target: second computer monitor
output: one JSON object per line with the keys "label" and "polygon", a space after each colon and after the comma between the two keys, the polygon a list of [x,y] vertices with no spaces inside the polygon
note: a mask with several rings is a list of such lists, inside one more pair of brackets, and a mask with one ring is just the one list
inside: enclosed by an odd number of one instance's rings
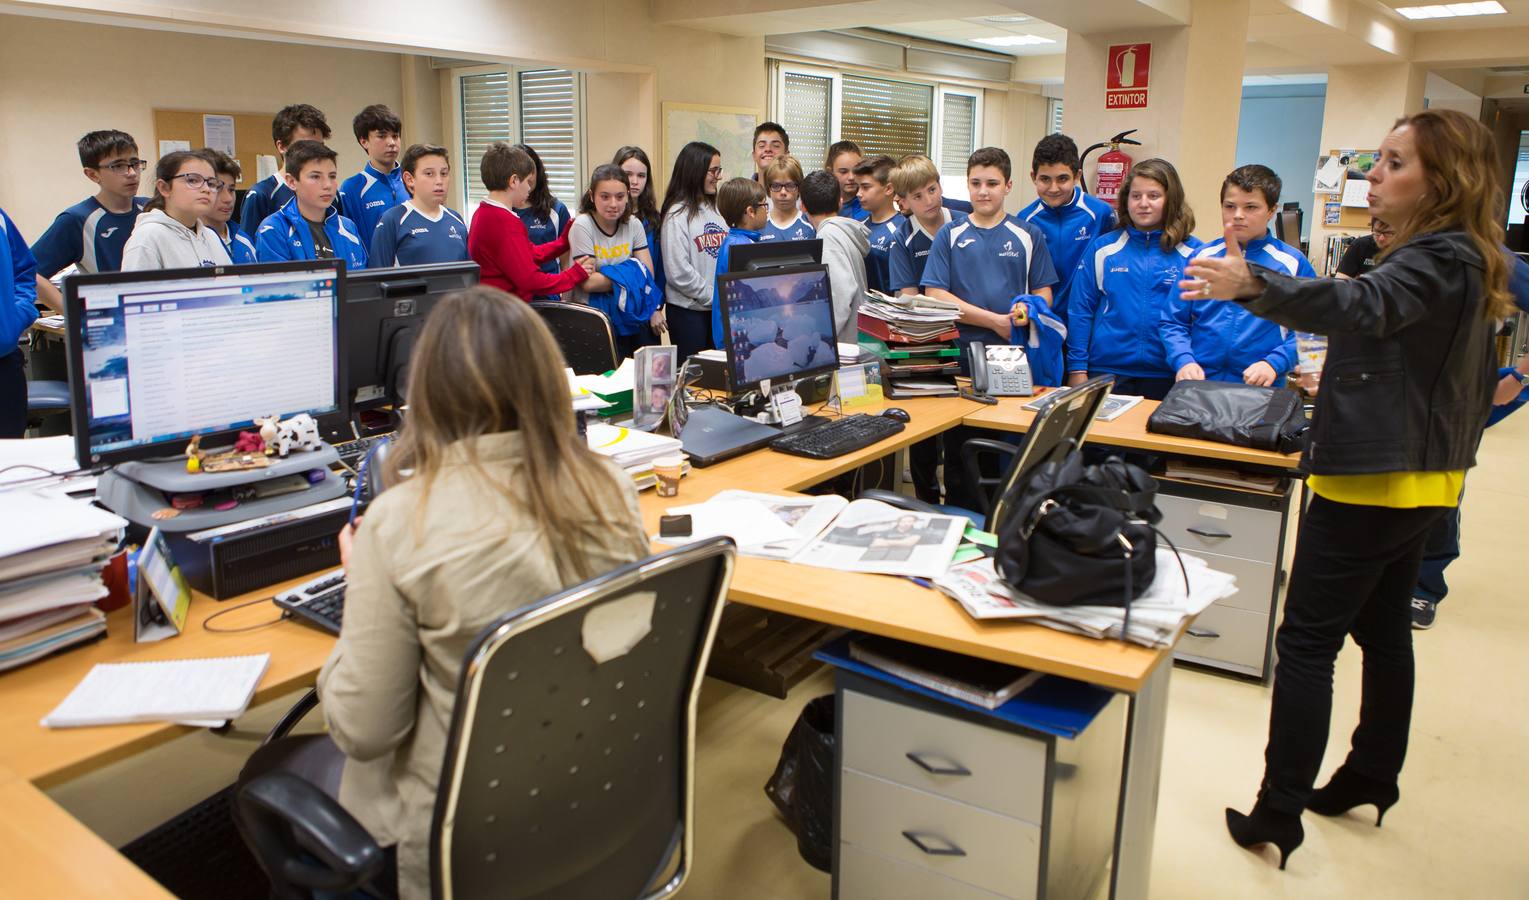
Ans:
{"label": "second computer monitor", "polygon": [[477,285],[479,273],[476,263],[467,262],[378,269],[358,270],[348,274],[342,298],[344,305],[344,338],[347,349],[346,399],[350,413],[403,402],[410,352],[429,311],[445,295]]}
{"label": "second computer monitor", "polygon": [[729,251],[728,273],[740,273],[787,266],[817,265],[822,262],[823,240],[818,238],[804,240],[759,242],[734,245]]}
{"label": "second computer monitor", "polygon": [[722,275],[718,278],[730,388],[735,393],[758,386],[764,379],[779,383],[834,371],[838,363],[832,299],[828,270],[822,265],[771,268],[755,272]]}

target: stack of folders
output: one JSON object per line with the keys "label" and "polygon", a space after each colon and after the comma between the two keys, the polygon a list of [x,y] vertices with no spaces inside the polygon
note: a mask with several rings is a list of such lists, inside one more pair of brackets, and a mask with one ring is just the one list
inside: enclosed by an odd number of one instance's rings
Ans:
{"label": "stack of folders", "polygon": [[955,342],[959,334],[955,327],[958,311],[954,304],[920,295],[889,296],[871,291],[860,311],[860,346],[880,359],[884,391],[888,397],[953,396],[959,392],[954,378],[959,372],[959,351]]}
{"label": "stack of folders", "polygon": [[928,689],[986,709],[996,709],[1040,679],[1042,673],[933,648],[876,636],[860,636],[850,642],[851,658]]}
{"label": "stack of folders", "polygon": [[[587,441],[591,449],[611,459],[625,470],[640,490],[653,486],[657,482],[653,470],[653,461],[661,457],[681,454],[682,442],[677,439],[648,432],[600,423],[591,423],[587,430]],[[686,461],[682,474],[688,473],[690,464]]]}
{"label": "stack of folders", "polygon": [[921,295],[887,295],[877,291],[867,291],[863,302],[858,311],[858,326],[860,331],[892,344],[924,343],[955,340],[958,336],[956,324],[959,318],[959,307],[954,303]]}
{"label": "stack of folders", "polygon": [[103,635],[106,629],[105,616],[92,605],[108,594],[100,575],[102,567],[120,543],[127,521],[82,501],[47,492],[16,489],[0,495],[5,514],[0,520],[0,672]]}

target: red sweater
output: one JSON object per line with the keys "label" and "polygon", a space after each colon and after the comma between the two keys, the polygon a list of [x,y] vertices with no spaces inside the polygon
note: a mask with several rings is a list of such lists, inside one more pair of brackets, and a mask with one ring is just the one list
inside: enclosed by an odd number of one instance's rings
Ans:
{"label": "red sweater", "polygon": [[468,245],[470,256],[480,266],[480,283],[498,287],[526,300],[536,296],[560,294],[583,282],[589,275],[582,266],[575,265],[555,275],[542,272],[538,267],[539,263],[560,255],[568,250],[567,228],[556,241],[538,245],[532,245],[527,229],[519,217],[507,208],[491,202],[482,202],[474,213],[469,230]]}

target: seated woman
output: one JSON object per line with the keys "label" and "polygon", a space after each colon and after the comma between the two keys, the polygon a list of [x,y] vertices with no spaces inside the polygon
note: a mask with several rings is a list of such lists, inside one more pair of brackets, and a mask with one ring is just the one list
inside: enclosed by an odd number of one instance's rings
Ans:
{"label": "seated woman", "polygon": [[[560,350],[536,311],[499,290],[481,286],[447,297],[433,310],[413,355],[407,424],[384,465],[391,487],[376,499],[356,529],[339,536],[348,582],[344,624],[336,647],[320,674],[318,688],[332,746],[329,766],[275,764],[267,757],[288,741],[273,743],[254,757],[240,780],[252,777],[251,769],[292,768],[331,792],[343,751],[337,798],[383,846],[396,846],[399,895],[429,896],[428,836],[460,666],[471,641],[498,617],[649,554],[633,482],[621,470],[586,448],[575,427]],[[326,751],[310,737],[306,758]]]}

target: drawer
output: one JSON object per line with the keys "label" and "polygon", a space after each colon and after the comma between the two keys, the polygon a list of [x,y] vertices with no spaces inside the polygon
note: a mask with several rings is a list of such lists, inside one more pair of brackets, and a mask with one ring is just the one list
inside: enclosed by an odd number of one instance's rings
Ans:
{"label": "drawer", "polygon": [[[1030,900],[1037,895],[1039,874],[1040,827],[1029,823],[846,769],[841,772],[840,842],[949,878],[1009,897]],[[926,849],[921,849],[908,834],[920,840]]]}
{"label": "drawer", "polygon": [[1159,493],[1156,504],[1164,516],[1159,528],[1182,550],[1202,551],[1274,564],[1279,545],[1281,514],[1275,511],[1211,502]]}
{"label": "drawer", "polygon": [[999,900],[1002,896],[949,879],[924,869],[891,860],[848,845],[840,845],[836,900],[950,900]]}
{"label": "drawer", "polygon": [[[1217,601],[1217,605],[1230,607],[1268,615],[1271,611],[1275,577],[1275,568],[1272,564],[1202,551],[1192,554],[1202,559],[1213,569],[1233,575],[1237,578],[1237,592],[1231,596]],[[1168,569],[1168,574],[1175,574],[1176,567]]]}
{"label": "drawer", "polygon": [[1211,664],[1228,663],[1238,667],[1247,674],[1262,675],[1269,622],[1268,613],[1258,613],[1214,604],[1198,616],[1190,627],[1192,631],[1207,631],[1216,633],[1218,637],[1199,637],[1187,632],[1177,646],[1175,657]]}
{"label": "drawer", "polygon": [[841,760],[843,767],[1039,824],[1043,815],[1047,752],[1046,742],[847,690],[842,692],[843,746]]}

